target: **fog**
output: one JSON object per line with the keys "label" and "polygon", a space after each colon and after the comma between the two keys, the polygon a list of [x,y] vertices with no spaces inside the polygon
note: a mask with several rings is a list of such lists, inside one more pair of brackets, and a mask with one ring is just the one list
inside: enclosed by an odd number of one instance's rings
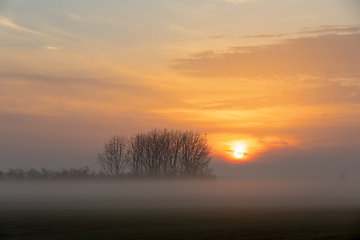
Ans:
{"label": "fog", "polygon": [[48,208],[63,209],[131,209],[154,208],[218,208],[241,207],[247,208],[276,207],[360,207],[360,181],[348,179],[336,179],[332,180],[320,179],[294,180],[273,180],[269,181],[263,180],[219,180],[201,181],[179,180],[158,181],[154,180],[142,181],[138,180],[132,181],[53,181],[43,182],[31,181],[27,182],[15,181],[6,181],[0,182],[0,210],[11,209],[25,209],[29,208],[36,209]]}

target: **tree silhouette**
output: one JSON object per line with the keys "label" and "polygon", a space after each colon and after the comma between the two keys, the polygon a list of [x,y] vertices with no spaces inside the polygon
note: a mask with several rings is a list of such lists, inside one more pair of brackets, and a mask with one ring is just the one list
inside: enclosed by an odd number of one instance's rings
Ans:
{"label": "tree silhouette", "polygon": [[136,134],[129,138],[122,136],[116,135],[110,138],[104,145],[102,152],[98,154],[97,161],[101,168],[101,172],[92,171],[89,167],[54,170],[45,168],[38,170],[33,168],[27,169],[15,168],[11,168],[6,172],[0,171],[0,180],[50,180],[73,179],[102,179],[110,177],[126,176],[133,177],[212,177],[212,172],[209,166],[211,158],[211,148],[207,142],[206,135],[190,131],[165,130],[155,130],[148,132]]}
{"label": "tree silhouette", "polygon": [[191,177],[200,176],[210,176],[211,170],[209,167],[211,149],[207,142],[206,137],[198,133],[195,133],[191,131],[176,131],[163,129],[165,130],[155,130],[145,133],[138,133],[130,139],[128,155],[129,153],[129,163],[130,173],[135,176],[187,176]]}
{"label": "tree silhouette", "polygon": [[128,164],[128,158],[127,151],[128,139],[124,136],[117,136],[117,135],[110,138],[108,142],[104,144],[103,152],[99,153],[97,157],[97,161],[106,174],[113,176],[117,176],[123,173],[126,168]]}

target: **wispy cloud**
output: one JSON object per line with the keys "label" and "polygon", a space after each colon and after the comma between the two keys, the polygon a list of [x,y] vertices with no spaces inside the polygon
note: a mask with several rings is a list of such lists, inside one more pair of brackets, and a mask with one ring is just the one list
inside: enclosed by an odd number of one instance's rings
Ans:
{"label": "wispy cloud", "polygon": [[72,20],[77,21],[82,21],[82,18],[77,14],[70,14],[68,15]]}
{"label": "wispy cloud", "polygon": [[229,38],[271,38],[296,37],[303,35],[315,35],[338,34],[351,34],[360,33],[360,25],[326,25],[316,28],[304,28],[298,31],[286,33],[268,34],[246,35],[237,36],[225,35],[219,35],[209,36],[195,39],[193,39],[198,41],[205,40],[211,40]]}
{"label": "wispy cloud", "polygon": [[68,14],[67,16],[74,21],[80,22],[97,23],[105,23],[118,22],[118,18],[117,17],[104,15],[98,14],[79,14],[71,13],[73,14]]}
{"label": "wispy cloud", "polygon": [[219,1],[225,2],[238,4],[241,3],[252,1],[253,0],[221,0]]}
{"label": "wispy cloud", "polygon": [[215,35],[213,36],[212,36],[200,38],[194,39],[198,41],[205,40],[214,40],[223,39],[227,37],[226,35]]}
{"label": "wispy cloud", "polygon": [[56,51],[59,50],[60,47],[52,46],[45,46],[44,48],[48,50]]}
{"label": "wispy cloud", "polygon": [[12,22],[10,19],[0,16],[0,25],[6,26],[6,27],[22,32],[24,32],[38,35],[42,35],[44,34],[30,29],[28,28],[23,27]]}
{"label": "wispy cloud", "polygon": [[356,104],[360,104],[360,87],[356,86],[344,86],[336,83],[327,84],[313,88],[307,88],[297,91],[290,91],[276,95],[272,95],[255,97],[243,97],[232,100],[206,104],[202,103],[201,108],[210,110],[213,109],[217,110],[226,109],[248,110],[265,108],[277,106],[290,105],[316,105],[339,104],[345,103]]}
{"label": "wispy cloud", "polygon": [[177,32],[185,34],[189,34],[196,35],[201,34],[201,31],[193,29],[188,28],[172,23],[166,23],[166,26],[170,29]]}
{"label": "wispy cloud", "polygon": [[360,25],[339,25],[335,26],[329,25],[325,25],[315,29],[310,29],[306,28],[300,31],[294,33],[301,34],[324,34],[343,33],[355,33],[360,32]]}
{"label": "wispy cloud", "polygon": [[324,26],[314,29],[310,29],[306,28],[299,31],[290,33],[270,34],[249,35],[241,36],[239,37],[246,38],[269,38],[286,37],[294,35],[303,35],[320,34],[318,35],[325,34],[351,34],[360,32],[360,25],[356,25],[352,26],[345,25],[345,26],[340,25],[338,26]]}
{"label": "wispy cloud", "polygon": [[314,37],[304,37],[296,39],[289,39],[277,44],[260,46],[242,47],[232,47],[222,52],[209,51],[197,53],[192,53],[188,58],[182,59],[177,59],[173,61],[172,69],[182,74],[186,75],[202,77],[211,77],[252,78],[267,79],[277,76],[286,79],[304,75],[313,76],[324,78],[351,77],[360,77],[360,34],[349,34],[337,35],[333,34]]}
{"label": "wispy cloud", "polygon": [[[116,79],[66,76],[56,76],[47,73],[41,74],[37,74],[14,72],[9,71],[5,72],[0,71],[0,108],[0,112],[9,112],[22,114],[41,115],[63,115],[72,114],[81,110],[84,114],[101,113],[115,116],[121,114],[129,113],[146,112],[155,106],[168,106],[174,103],[169,95],[152,87],[129,80],[133,78],[126,76],[120,76]],[[127,104],[113,105],[113,103],[126,103]],[[157,98],[167,99],[167,101],[160,100]]]}

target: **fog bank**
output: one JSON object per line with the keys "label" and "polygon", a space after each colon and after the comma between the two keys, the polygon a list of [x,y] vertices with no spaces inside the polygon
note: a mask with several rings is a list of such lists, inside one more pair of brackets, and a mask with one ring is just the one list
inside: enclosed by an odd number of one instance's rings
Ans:
{"label": "fog bank", "polygon": [[355,180],[338,180],[308,179],[306,180],[273,180],[269,181],[261,180],[240,180],[174,181],[90,181],[34,182],[24,182],[6,181],[0,182],[0,209],[49,208],[72,208],[79,209],[83,208],[100,209],[163,208],[236,207],[360,207],[360,183]]}

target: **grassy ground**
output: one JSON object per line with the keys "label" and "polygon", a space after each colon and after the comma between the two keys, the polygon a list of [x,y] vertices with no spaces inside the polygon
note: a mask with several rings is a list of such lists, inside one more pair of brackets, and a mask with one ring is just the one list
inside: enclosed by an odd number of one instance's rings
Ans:
{"label": "grassy ground", "polygon": [[234,209],[175,209],[161,210],[157,209],[119,210],[33,210],[0,210],[0,239],[19,240],[30,240],[35,239],[39,240],[76,239],[98,240],[113,239],[237,239],[329,239],[360,239],[360,209]]}

